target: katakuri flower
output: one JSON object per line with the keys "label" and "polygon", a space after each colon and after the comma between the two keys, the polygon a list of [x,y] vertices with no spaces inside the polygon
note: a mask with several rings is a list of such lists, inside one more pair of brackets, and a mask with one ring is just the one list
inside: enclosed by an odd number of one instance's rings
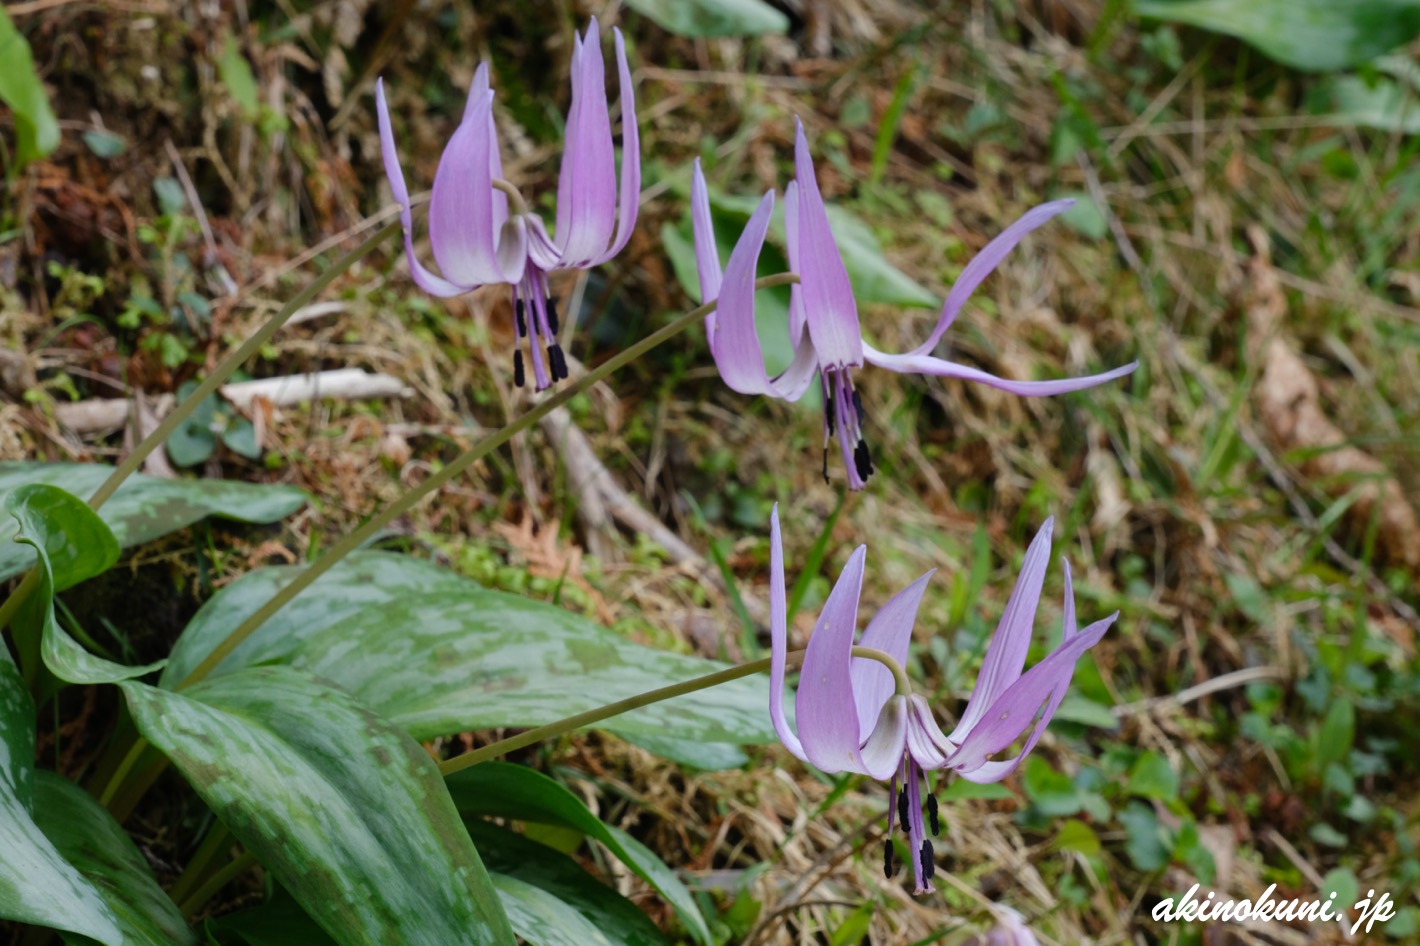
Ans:
{"label": "katakuri flower", "polygon": [[622,153],[619,196],[598,22],[593,16],[585,36],[574,34],[571,74],[571,98],[560,174],[554,239],[514,186],[504,181],[487,62],[480,64],[474,76],[462,121],[444,149],[436,173],[429,208],[430,244],[442,276],[427,270],[414,253],[409,195],[397,155],[382,80],[376,86],[377,112],[384,168],[401,213],[407,259],[416,284],[433,295],[449,298],[488,284],[506,283],[512,285],[518,345],[514,357],[514,381],[522,387],[525,375],[521,343],[526,338],[535,385],[541,391],[569,373],[556,337],[559,329],[555,298],[550,294],[548,274],[556,270],[589,268],[609,261],[626,245],[635,223],[640,189],[639,140],[632,83],[620,30],[613,30],[619,71],[622,127]]}
{"label": "katakuri flower", "polygon": [[[1062,644],[1027,672],[1022,673],[1032,638],[1034,620],[1050,554],[1052,520],[1048,518],[1026,551],[1022,570],[987,649],[979,679],[960,720],[949,736],[942,733],[925,698],[914,693],[903,669],[918,607],[931,571],[888,600],[855,642],[858,605],[866,552],[862,545],[851,555],[822,609],[806,648],[795,704],[798,732],[789,726],[783,707],[787,652],[786,596],[782,546],[776,506],[771,518],[771,720],[781,741],[793,755],[827,773],[854,772],[890,782],[896,805],[889,808],[884,870],[892,877],[894,813],[906,832],[914,863],[915,893],[930,893],[935,869],[931,842],[925,837],[923,784],[929,771],[951,770],[974,782],[991,783],[1010,775],[1037,743],[1067,692],[1077,659],[1103,636],[1119,614],[1077,630],[1070,570],[1066,562]],[[939,828],[938,803],[928,781],[924,800],[933,835]],[[1018,756],[1000,761],[989,758],[1010,746],[1035,722]]]}
{"label": "katakuri flower", "polygon": [[1073,202],[1063,199],[1035,207],[1001,233],[968,263],[949,293],[933,331],[919,347],[897,355],[880,352],[863,339],[852,289],[818,188],[803,126],[796,122],[795,179],[785,191],[785,220],[788,263],[800,281],[790,289],[789,334],[796,353],[788,369],[772,378],[765,369],[753,313],[756,267],[773,211],[774,191],[766,193],[742,232],[722,274],[716,249],[708,195],[698,159],[692,177],[692,215],[702,302],[717,300],[716,310],[704,320],[712,354],[723,379],[734,391],[796,401],[806,392],[817,371],[824,398],[824,479],[830,439],[836,432],[852,490],[862,489],[874,468],[863,433],[864,411],[851,374],[866,362],[899,373],[964,378],[1025,396],[1053,395],[1098,385],[1133,372],[1137,362],[1103,373],[1079,378],[1041,381],[1011,381],[978,369],[936,357],[931,353],[976,287],[1028,233],[1069,208]]}

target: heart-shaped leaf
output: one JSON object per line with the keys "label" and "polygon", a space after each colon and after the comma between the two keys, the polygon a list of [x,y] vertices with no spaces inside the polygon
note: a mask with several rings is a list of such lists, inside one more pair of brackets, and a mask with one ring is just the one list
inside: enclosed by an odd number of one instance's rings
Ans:
{"label": "heart-shaped leaf", "polygon": [[179,694],[129,681],[121,683],[138,730],[173,762],[232,833],[263,863],[331,937],[347,946],[399,943],[409,946],[512,945],[514,938],[490,881],[430,756],[404,733],[344,693],[289,667],[257,667],[205,681]]}

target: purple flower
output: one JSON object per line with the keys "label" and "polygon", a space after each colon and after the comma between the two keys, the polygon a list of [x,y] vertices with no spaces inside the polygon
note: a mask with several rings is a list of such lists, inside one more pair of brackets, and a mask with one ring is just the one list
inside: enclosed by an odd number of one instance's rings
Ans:
{"label": "purple flower", "polygon": [[824,475],[827,480],[827,452],[830,439],[837,434],[851,489],[861,489],[873,470],[870,452],[862,436],[863,408],[853,384],[852,371],[868,363],[893,371],[973,380],[1020,395],[1051,395],[1091,387],[1133,372],[1138,362],[1084,378],[1015,382],[930,354],[976,287],[1029,232],[1070,207],[1072,200],[1055,201],[1032,209],[993,240],[966,267],[948,295],[935,328],[920,346],[898,356],[877,351],[863,339],[852,290],[817,184],[802,123],[796,123],[796,178],[785,192],[786,239],[789,267],[801,280],[790,290],[789,333],[796,355],[787,370],[772,378],[766,373],[753,315],[754,284],[757,264],[773,210],[774,192],[767,192],[744,229],[722,274],[713,233],[707,189],[697,160],[693,174],[692,211],[702,301],[718,300],[716,311],[705,318],[712,354],[724,381],[735,391],[797,401],[807,390],[817,371],[825,399]]}
{"label": "purple flower", "polygon": [[[1077,631],[1070,571],[1066,563],[1063,643],[1029,671],[1022,674],[1050,552],[1052,520],[1048,518],[1026,551],[1021,573],[986,652],[978,684],[952,734],[942,734],[925,699],[914,693],[903,669],[914,620],[931,571],[887,601],[855,643],[858,603],[866,551],[862,545],[853,553],[829,595],[810,638],[802,665],[796,700],[797,734],[788,724],[783,707],[787,628],[783,554],[776,506],[771,519],[771,720],[782,742],[793,755],[827,773],[854,772],[890,782],[897,810],[889,809],[884,871],[891,877],[894,812],[907,831],[917,893],[931,892],[934,869],[932,844],[925,838],[922,783],[926,772],[949,769],[974,782],[991,783],[1010,775],[1036,744],[1067,692],[1077,659],[1104,635],[1118,613]],[[1022,735],[1039,717],[1018,755],[1007,760],[990,760]],[[938,806],[928,781],[925,804],[933,834],[938,832]]]}
{"label": "purple flower", "polygon": [[[414,254],[409,195],[397,155],[381,79],[375,91],[383,162],[393,194],[400,205],[407,258],[415,281],[426,292],[443,297],[456,296],[486,284],[512,284],[518,339],[527,339],[536,388],[541,391],[568,374],[565,357],[557,342],[558,324],[555,299],[549,292],[548,273],[561,269],[594,267],[612,258],[626,245],[636,219],[640,185],[639,143],[633,91],[622,35],[614,29],[619,72],[622,118],[622,158],[619,197],[598,23],[593,16],[585,36],[575,35],[571,69],[571,101],[559,182],[555,240],[514,187],[503,179],[487,62],[476,69],[462,121],[444,149],[436,174],[429,209],[430,243],[442,276],[428,271]],[[525,377],[521,346],[514,354],[514,381],[522,387]]]}

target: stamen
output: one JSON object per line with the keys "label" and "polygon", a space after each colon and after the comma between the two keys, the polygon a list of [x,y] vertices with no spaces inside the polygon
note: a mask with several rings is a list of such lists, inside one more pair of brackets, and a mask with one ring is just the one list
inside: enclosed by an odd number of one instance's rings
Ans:
{"label": "stamen", "polygon": [[909,805],[906,785],[904,785],[899,792],[897,800],[897,809],[900,822],[906,831],[909,821]]}
{"label": "stamen", "polygon": [[860,394],[855,388],[852,393],[852,402],[854,406],[859,424],[863,423],[865,419],[865,410],[863,406]]}
{"label": "stamen", "polygon": [[526,337],[528,333],[525,315],[525,305],[524,300],[520,298],[516,298],[514,303],[515,307],[515,315],[517,332],[520,339]]}
{"label": "stamen", "polygon": [[924,879],[929,881],[935,874],[935,865],[933,848],[930,841],[923,839],[922,846],[920,852],[920,861]]}
{"label": "stamen", "polygon": [[553,381],[569,377],[568,369],[564,354],[559,345],[554,342],[548,345],[547,350]]}
{"label": "stamen", "polygon": [[827,421],[827,425],[828,437],[832,437],[836,432],[835,398],[830,389],[827,395],[825,409]]}
{"label": "stamen", "polygon": [[853,457],[856,470],[860,479],[866,481],[874,471],[869,450],[865,441],[860,439],[855,448]]}
{"label": "stamen", "polygon": [[891,879],[894,875],[896,871],[896,867],[893,856],[893,844],[891,838],[886,838],[884,842],[884,874],[886,878]]}
{"label": "stamen", "polygon": [[823,459],[822,474],[825,484],[829,484],[830,480],[828,470],[828,448],[826,444],[823,449]]}
{"label": "stamen", "polygon": [[549,335],[556,336],[559,332],[559,320],[556,307],[558,300],[555,296],[547,297],[546,304],[547,316],[549,328]]}
{"label": "stamen", "polygon": [[940,832],[939,809],[938,800],[934,793],[927,796],[927,805],[929,820],[929,824],[931,832],[934,836],[938,836]]}
{"label": "stamen", "polygon": [[526,378],[522,351],[518,349],[514,351],[514,385],[520,388],[524,386]]}

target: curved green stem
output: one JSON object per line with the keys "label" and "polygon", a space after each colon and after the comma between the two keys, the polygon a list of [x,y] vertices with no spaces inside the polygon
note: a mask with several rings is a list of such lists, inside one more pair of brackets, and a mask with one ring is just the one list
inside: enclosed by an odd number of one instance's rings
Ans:
{"label": "curved green stem", "polygon": [[[446,776],[527,746],[651,704],[714,686],[770,669],[771,658],[763,658],[621,700],[535,728],[439,763],[440,772]],[[798,651],[788,654],[786,666],[793,667],[802,661],[804,651]]]}
{"label": "curved green stem", "polygon": [[895,683],[895,693],[899,696],[907,696],[911,694],[911,683],[904,670],[893,657],[882,650],[855,645],[852,649],[852,656],[873,660],[885,666],[893,675]]}
{"label": "curved green stem", "polygon": [[[565,385],[510,424],[486,437],[338,541],[231,632],[178,686],[179,691],[204,678],[269,618],[348,554],[362,546],[395,519],[460,475],[469,467],[551,412],[630,362],[703,319],[716,306],[713,301],[694,309],[619,353],[581,377]],[[797,282],[799,277],[788,272],[758,279],[756,289]]]}

